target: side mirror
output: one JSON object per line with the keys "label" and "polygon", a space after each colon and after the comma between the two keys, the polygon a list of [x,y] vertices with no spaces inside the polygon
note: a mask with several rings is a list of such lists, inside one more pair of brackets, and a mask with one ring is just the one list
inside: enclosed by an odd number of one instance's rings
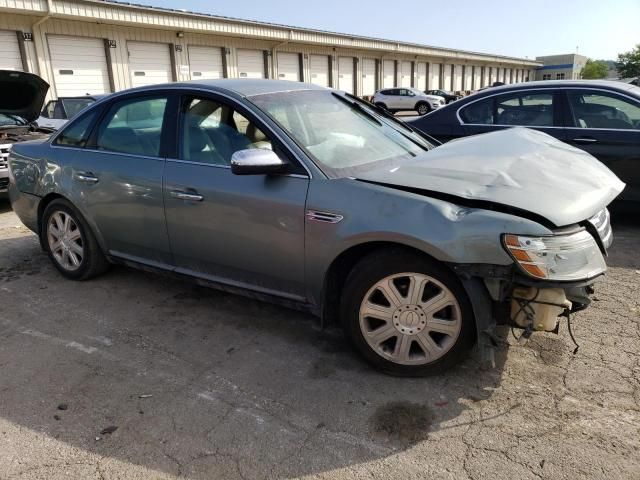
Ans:
{"label": "side mirror", "polygon": [[286,172],[288,164],[280,159],[272,150],[264,149],[248,149],[236,151],[231,158],[231,169],[234,174],[239,175],[263,175]]}

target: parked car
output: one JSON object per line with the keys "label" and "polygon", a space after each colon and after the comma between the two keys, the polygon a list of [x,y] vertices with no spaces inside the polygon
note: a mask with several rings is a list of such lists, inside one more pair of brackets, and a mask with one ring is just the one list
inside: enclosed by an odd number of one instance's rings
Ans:
{"label": "parked car", "polygon": [[429,95],[415,88],[392,88],[377,91],[374,95],[372,103],[391,112],[415,110],[420,115],[424,115],[445,105],[445,100],[441,96]]}
{"label": "parked car", "polygon": [[49,85],[38,76],[27,73],[5,70],[0,70],[0,198],[6,197],[9,181],[8,158],[12,145],[18,142],[46,137],[50,134],[50,131],[39,128],[33,123],[42,107]]}
{"label": "parked car", "polygon": [[463,97],[461,96],[449,91],[443,90],[428,90],[424,92],[428,95],[438,96],[443,98],[446,104],[451,103]]}
{"label": "parked car", "polygon": [[483,346],[497,321],[523,327],[525,338],[535,330],[554,330],[558,314],[586,308],[595,280],[606,271],[604,256],[612,238],[606,206],[624,187],[614,174],[588,154],[533,130],[514,128],[434,147],[408,125],[381,114],[370,104],[346,93],[302,83],[273,80],[225,79],[151,86],[118,93],[87,108],[48,140],[14,145],[10,157],[12,207],[25,225],[38,234],[55,267],[68,279],[85,280],[103,273],[112,262],[169,272],[212,286],[309,310],[327,321],[339,318],[348,337],[366,360],[386,372],[413,376],[440,371],[460,360],[477,339]]}
{"label": "parked car", "polygon": [[628,185],[619,199],[640,202],[640,87],[619,82],[588,80],[562,80],[533,82],[497,87],[469,96],[430,115],[410,121],[411,125],[443,142],[460,137],[518,126],[523,126],[543,131],[560,140],[588,152],[601,161]]}
{"label": "parked car", "polygon": [[56,100],[49,101],[40,114],[37,123],[40,127],[50,128],[56,130],[63,126],[68,120],[72,118],[81,111],[98,100],[107,95],[85,95],[87,96],[69,97],[60,97]]}

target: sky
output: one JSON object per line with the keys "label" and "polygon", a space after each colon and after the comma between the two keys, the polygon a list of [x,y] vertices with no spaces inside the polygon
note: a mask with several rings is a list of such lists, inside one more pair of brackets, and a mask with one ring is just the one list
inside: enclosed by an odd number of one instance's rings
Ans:
{"label": "sky", "polygon": [[630,50],[640,42],[640,0],[468,0],[446,1],[419,0],[381,1],[317,0],[313,1],[257,0],[214,1],[200,0],[128,0],[136,3],[295,26],[466,50],[529,58],[537,56],[577,52],[594,59],[616,60],[617,54]]}

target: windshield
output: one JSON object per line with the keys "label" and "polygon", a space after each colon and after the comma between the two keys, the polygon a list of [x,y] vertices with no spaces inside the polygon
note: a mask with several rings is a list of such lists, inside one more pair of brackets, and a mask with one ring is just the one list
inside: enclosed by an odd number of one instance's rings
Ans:
{"label": "windshield", "polygon": [[28,124],[26,120],[21,117],[15,115],[11,115],[5,114],[0,113],[0,127],[9,126],[24,126]]}
{"label": "windshield", "polygon": [[70,119],[85,108],[94,103],[96,101],[92,98],[71,98],[65,99],[61,99],[68,119]]}
{"label": "windshield", "polygon": [[402,161],[416,156],[432,147],[422,138],[399,125],[394,125],[366,104],[328,90],[307,90],[260,95],[249,98],[253,103],[269,115],[315,160],[318,165],[328,176],[336,178],[354,175],[359,172]]}

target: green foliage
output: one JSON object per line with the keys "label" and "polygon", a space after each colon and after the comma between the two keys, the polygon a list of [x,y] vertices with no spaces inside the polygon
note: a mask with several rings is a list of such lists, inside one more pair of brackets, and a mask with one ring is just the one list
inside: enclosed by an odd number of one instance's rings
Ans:
{"label": "green foliage", "polygon": [[586,63],[581,72],[581,78],[586,79],[601,79],[607,77],[608,70],[608,66],[606,62],[601,60],[594,60],[588,59]]}
{"label": "green foliage", "polygon": [[640,43],[632,50],[618,55],[618,60],[615,64],[621,78],[627,78],[640,76]]}

